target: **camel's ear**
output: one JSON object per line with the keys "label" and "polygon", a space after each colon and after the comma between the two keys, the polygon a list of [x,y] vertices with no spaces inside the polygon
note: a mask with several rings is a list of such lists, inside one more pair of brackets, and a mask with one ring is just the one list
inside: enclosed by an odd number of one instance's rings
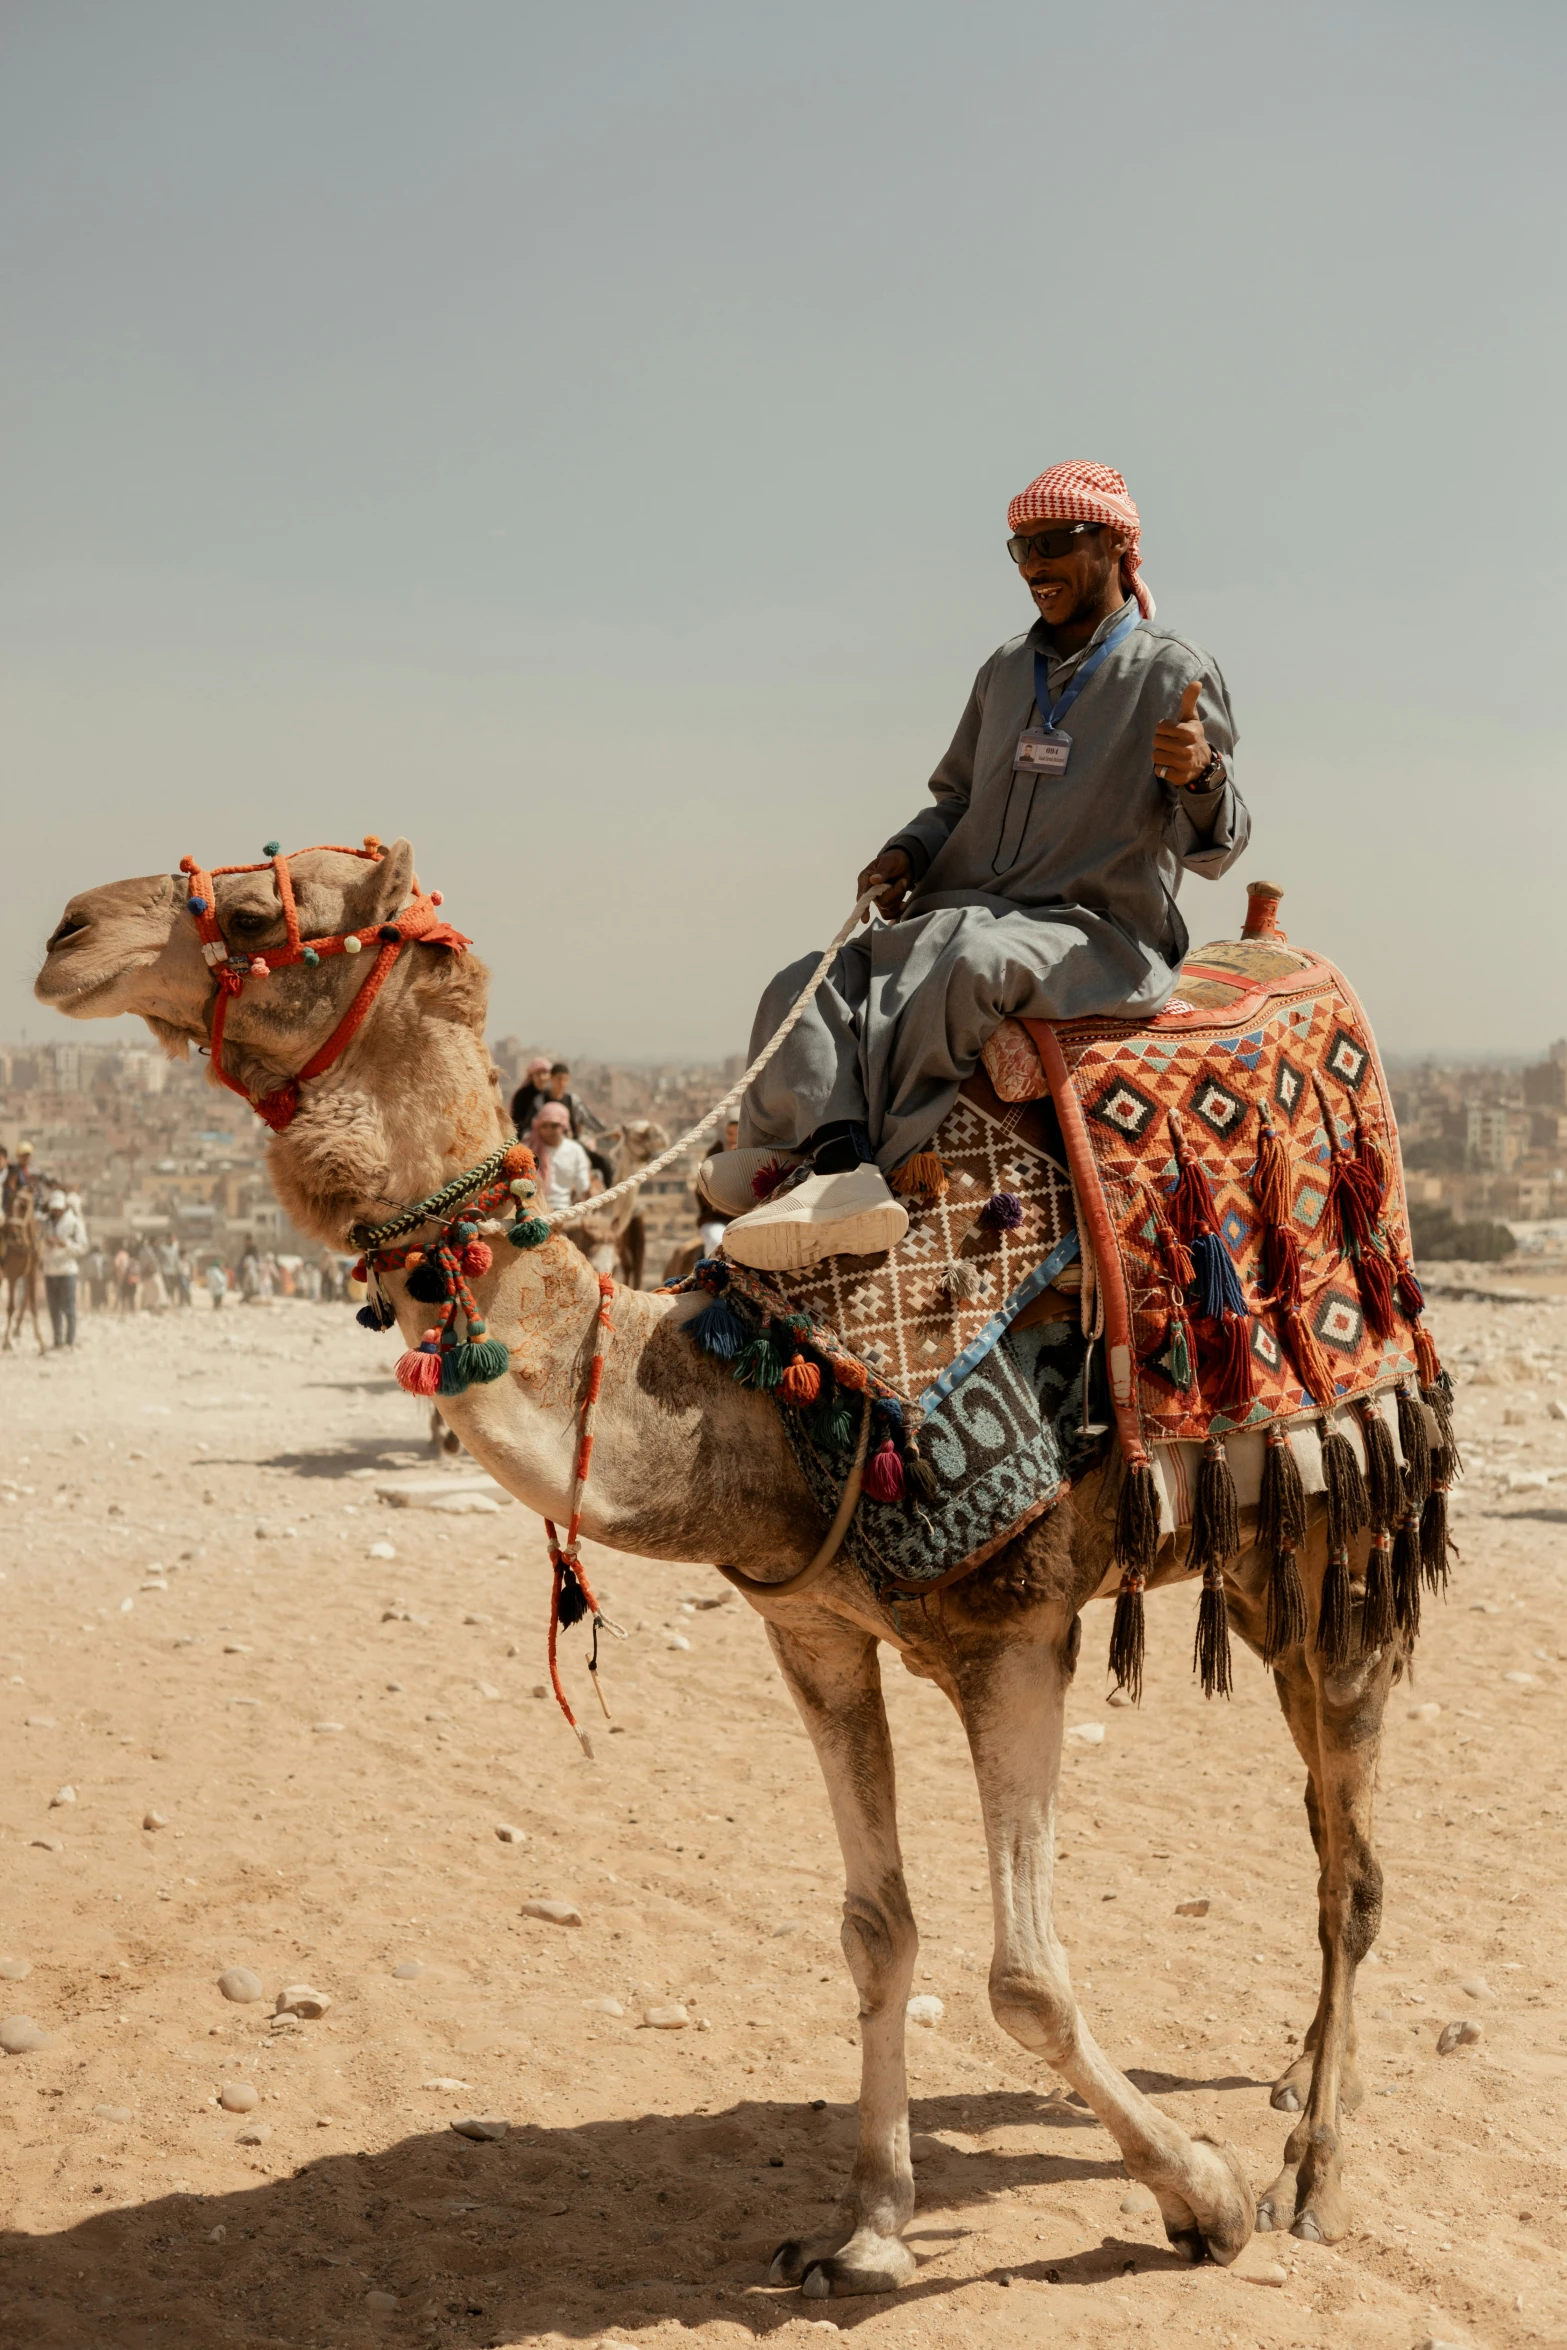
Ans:
{"label": "camel's ear", "polygon": [[384,847],[381,857],[349,894],[352,926],[360,928],[392,920],[408,901],[413,889],[414,855],[410,842],[402,838]]}

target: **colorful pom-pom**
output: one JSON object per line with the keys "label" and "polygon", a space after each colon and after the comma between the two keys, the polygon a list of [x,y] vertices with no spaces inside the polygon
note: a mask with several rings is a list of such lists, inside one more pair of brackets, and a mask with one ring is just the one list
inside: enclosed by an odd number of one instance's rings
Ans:
{"label": "colorful pom-pom", "polygon": [[304,964],[310,967],[317,967],[321,959],[316,949],[306,945],[301,951],[301,958]]}
{"label": "colorful pom-pom", "polygon": [[693,1340],[714,1360],[734,1362],[746,1340],[746,1327],[725,1299],[715,1296],[692,1319],[688,1326]]}
{"label": "colorful pom-pom", "polygon": [[439,890],[435,890],[430,893],[430,902],[436,906],[440,906],[444,901],[444,894]]}
{"label": "colorful pom-pom", "polygon": [[538,1186],[531,1178],[523,1176],[518,1178],[510,1183],[509,1188],[513,1196],[519,1200],[528,1200],[536,1196]]}
{"label": "colorful pom-pom", "polygon": [[270,967],[262,956],[252,957],[249,966],[249,976],[257,978],[265,978],[271,976]]}
{"label": "colorful pom-pom", "polygon": [[403,1354],[395,1367],[395,1375],[400,1386],[411,1394],[432,1396],[441,1391],[443,1365],[436,1331],[426,1331],[420,1346]]}
{"label": "colorful pom-pom", "polygon": [[980,1212],[979,1222],[989,1229],[1000,1231],[1016,1229],[1022,1223],[1023,1203],[1017,1194],[1000,1190],[991,1196]]}
{"label": "colorful pom-pom", "polygon": [[397,943],[401,941],[402,935],[400,928],[395,924],[386,924],[381,927],[378,934],[385,943]]}
{"label": "colorful pom-pom", "polygon": [[199,917],[206,914],[209,910],[209,901],[202,895],[191,895],[187,900],[187,909],[195,916]]}
{"label": "colorful pom-pom", "polygon": [[442,1304],[448,1294],[446,1279],[439,1265],[424,1260],[409,1270],[406,1293],[418,1302],[434,1305]]}
{"label": "colorful pom-pom", "polygon": [[868,1462],[863,1475],[863,1490],[868,1498],[887,1503],[895,1503],[903,1500],[905,1489],[905,1476],[902,1462],[894,1442],[889,1438],[878,1447]]}
{"label": "colorful pom-pom", "polygon": [[350,934],[343,939],[343,950],[346,955],[358,955],[362,950],[362,942],[356,935]]}
{"label": "colorful pom-pom", "polygon": [[534,1217],[518,1219],[507,1232],[508,1243],[515,1248],[528,1250],[540,1246],[550,1238],[550,1226],[543,1218]]}
{"label": "colorful pom-pom", "polygon": [[492,1251],[487,1243],[481,1239],[475,1239],[465,1244],[462,1254],[462,1268],[465,1273],[474,1276],[482,1276],[490,1271],[493,1261]]}
{"label": "colorful pom-pom", "polygon": [[276,857],[280,851],[280,843],[276,840],[263,844],[263,855],[269,858]]}
{"label": "colorful pom-pom", "polygon": [[785,1369],[779,1384],[779,1393],[785,1402],[798,1407],[809,1406],[817,1400],[821,1387],[821,1373],[819,1367],[797,1351]]}

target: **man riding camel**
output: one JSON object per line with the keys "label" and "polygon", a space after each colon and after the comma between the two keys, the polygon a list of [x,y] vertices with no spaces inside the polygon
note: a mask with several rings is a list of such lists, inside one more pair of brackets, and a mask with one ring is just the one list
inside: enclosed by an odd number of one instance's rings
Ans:
{"label": "man riding camel", "polygon": [[[739,1149],[706,1163],[698,1193],[733,1219],[723,1236],[726,1254],[758,1269],[797,1269],[832,1254],[870,1254],[897,1244],[909,1219],[887,1180],[929,1141],[1004,1016],[1067,1020],[1097,1013],[1147,1021],[1168,1000],[1189,939],[1174,902],[1183,868],[1216,880],[1245,849],[1251,824],[1233,779],[1234,727],[1223,677],[1207,653],[1161,625],[1140,571],[1139,514],[1120,473],[1091,462],[1056,464],[1010,502],[1008,547],[1039,613],[1031,629],[1002,645],[981,668],[954,740],[929,782],[933,801],[888,842],[858,879],[887,918],[847,944],[787,1041],[746,1095]],[[781,1021],[815,966],[811,956],[780,973],[763,996],[752,1032],[753,1058]],[[809,1172],[755,1206],[750,1179],[771,1159]]]}

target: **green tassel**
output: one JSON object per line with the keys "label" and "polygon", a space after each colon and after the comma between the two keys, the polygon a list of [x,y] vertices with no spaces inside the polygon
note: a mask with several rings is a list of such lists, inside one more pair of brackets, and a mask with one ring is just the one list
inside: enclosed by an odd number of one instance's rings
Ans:
{"label": "green tassel", "polygon": [[505,1376],[510,1367],[510,1352],[501,1341],[479,1337],[463,1343],[455,1351],[466,1385],[490,1383]]}
{"label": "green tassel", "polygon": [[467,1350],[463,1344],[443,1349],[440,1354],[441,1376],[439,1393],[444,1396],[454,1396],[466,1392],[469,1382],[461,1360]]}
{"label": "green tassel", "polygon": [[761,1391],[770,1391],[779,1387],[784,1367],[778,1348],[764,1332],[754,1337],[741,1352],[733,1374],[737,1383]]}
{"label": "green tassel", "polygon": [[843,1391],[825,1381],[822,1393],[809,1415],[808,1425],[812,1440],[824,1449],[838,1453],[849,1450],[855,1439],[856,1427],[855,1418]]}
{"label": "green tassel", "polygon": [[518,1249],[531,1249],[543,1244],[550,1236],[550,1227],[544,1219],[535,1217],[516,1220],[507,1233],[509,1244]]}

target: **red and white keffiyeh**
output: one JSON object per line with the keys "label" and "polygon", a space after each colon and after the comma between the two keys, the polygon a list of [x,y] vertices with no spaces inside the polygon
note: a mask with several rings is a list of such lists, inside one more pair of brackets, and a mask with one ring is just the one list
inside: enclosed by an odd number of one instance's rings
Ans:
{"label": "red and white keffiyeh", "polygon": [[1122,475],[1113,469],[1090,461],[1064,461],[1044,471],[1009,502],[1008,525],[1016,533],[1042,522],[1092,522],[1128,529],[1131,539],[1121,558],[1121,582],[1128,593],[1134,596],[1144,617],[1151,620],[1157,607],[1140,573],[1140,516]]}

